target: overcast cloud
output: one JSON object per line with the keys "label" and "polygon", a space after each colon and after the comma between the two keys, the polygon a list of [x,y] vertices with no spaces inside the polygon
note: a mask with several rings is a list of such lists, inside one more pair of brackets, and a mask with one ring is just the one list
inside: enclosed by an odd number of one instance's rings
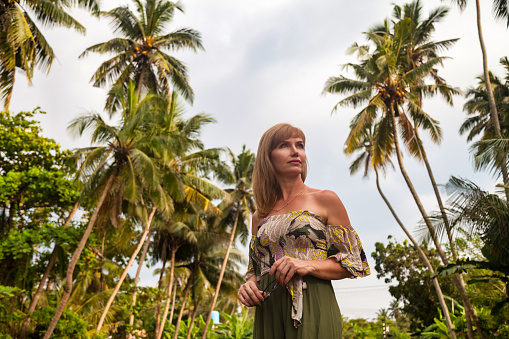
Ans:
{"label": "overcast cloud", "polygon": [[[350,177],[348,169],[351,159],[347,159],[342,151],[350,120],[356,111],[342,108],[337,115],[330,116],[331,109],[340,97],[320,94],[328,76],[341,74],[340,64],[356,61],[344,52],[354,42],[364,42],[362,32],[392,14],[392,3],[403,5],[405,1],[382,0],[362,1],[327,0],[316,2],[300,0],[184,0],[185,14],[178,13],[170,30],[191,27],[201,32],[206,52],[178,52],[173,54],[188,65],[196,98],[193,106],[188,109],[189,114],[210,113],[218,122],[207,127],[203,135],[206,147],[228,147],[238,153],[244,143],[255,152],[259,138],[266,129],[279,122],[288,122],[303,129],[307,137],[307,150],[310,166],[307,184],[313,187],[334,190],[341,197],[369,257],[376,241],[385,241],[390,234],[401,240],[405,238],[376,191],[373,178],[364,181],[360,175]],[[88,146],[88,139],[73,140],[67,133],[66,127],[70,120],[85,111],[102,111],[107,90],[93,87],[88,80],[107,56],[92,55],[82,59],[77,58],[87,47],[113,37],[107,21],[94,19],[81,11],[74,11],[75,15],[88,29],[86,37],[65,29],[45,30],[47,39],[53,47],[58,58],[49,75],[37,73],[30,88],[22,76],[18,76],[10,109],[14,112],[41,107],[48,114],[40,117],[45,135],[55,139],[67,148]],[[486,189],[494,189],[494,182],[489,174],[473,172],[465,136],[459,136],[458,130],[465,116],[461,109],[465,99],[457,97],[452,108],[439,98],[426,102],[424,109],[441,122],[444,138],[440,147],[426,141],[427,151],[438,182],[443,184],[453,175],[469,178]],[[483,72],[475,22],[475,9],[472,2],[462,14],[453,6],[448,16],[437,28],[434,40],[462,38],[446,55],[452,57],[439,72],[449,83],[462,89],[475,85],[475,78]],[[372,277],[334,283],[341,310],[348,318],[363,317],[372,318],[380,307],[388,307],[391,298],[383,281],[377,280],[371,257]],[[412,230],[421,217],[400,174],[392,171],[382,182],[383,188],[405,224]],[[503,23],[494,21],[490,7],[483,4],[483,28],[489,56],[489,67],[498,75],[504,75],[497,61],[507,54],[508,33]],[[405,160],[410,175],[428,210],[437,206],[423,167],[407,156]],[[438,6],[449,6],[449,2],[426,0],[423,15]],[[129,1],[107,0],[104,10]],[[155,279],[146,271],[143,284],[154,284]]]}

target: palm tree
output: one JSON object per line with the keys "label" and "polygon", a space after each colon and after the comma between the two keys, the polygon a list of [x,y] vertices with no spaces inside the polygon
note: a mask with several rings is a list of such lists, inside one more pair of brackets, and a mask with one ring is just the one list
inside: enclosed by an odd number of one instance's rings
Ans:
{"label": "palm tree", "polygon": [[[484,80],[486,88],[486,92],[489,105],[490,117],[495,137],[501,138],[501,129],[495,100],[489,74],[488,61],[487,63],[488,58],[483,36],[481,22],[481,14],[480,1],[476,0],[476,8],[477,18],[476,25],[477,23],[478,34],[483,60],[483,70]],[[509,27],[509,13],[506,1],[497,0],[493,0],[495,17],[501,19],[505,19],[508,27]],[[461,11],[465,8],[469,0],[451,0],[451,2],[456,3]],[[507,178],[504,178],[504,182],[507,186]]]}
{"label": "palm tree", "polygon": [[455,217],[455,224],[459,226],[463,226],[467,232],[480,234],[484,244],[483,253],[488,259],[495,258],[503,265],[509,267],[509,204],[503,197],[498,194],[493,194],[483,190],[470,181],[454,177],[452,177],[445,187],[450,196],[450,207],[451,211]]}
{"label": "palm tree", "polygon": [[[369,41],[376,47],[371,54],[366,51],[366,47],[356,47],[361,53],[361,64],[348,64],[354,71],[359,80],[351,80],[344,77],[330,77],[323,92],[352,94],[338,103],[335,108],[341,105],[351,105],[356,106],[368,102],[367,106],[353,119],[351,125],[352,129],[347,141],[346,153],[356,148],[364,130],[378,122],[378,132],[374,139],[373,161],[382,162],[395,151],[400,169],[440,255],[445,265],[450,261],[443,250],[429,217],[426,212],[404,167],[399,142],[398,123],[401,129],[401,134],[412,155],[425,155],[414,124],[422,126],[430,133],[432,140],[439,141],[440,135],[437,122],[426,114],[422,109],[422,98],[437,93],[441,94],[451,104],[451,95],[458,92],[439,79],[433,67],[441,64],[443,58],[429,52],[414,65],[409,62],[417,49],[412,41],[412,21],[405,18],[393,24],[392,30],[386,20],[385,30],[371,31],[367,33]],[[470,305],[464,285],[460,278],[453,278],[466,306]],[[423,82],[426,77],[433,77],[435,84],[427,85]],[[405,105],[410,116],[410,120],[405,113]],[[469,325],[469,335],[473,337],[472,329]],[[377,112],[381,112],[382,116],[377,120]],[[428,165],[429,179],[433,179]],[[418,8],[418,3],[409,7]]]}
{"label": "palm tree", "polygon": [[[475,137],[480,135],[482,140],[489,140],[495,138],[495,132],[491,121],[490,108],[488,100],[488,95],[485,82],[483,77],[478,77],[478,86],[474,88],[468,88],[467,95],[470,99],[464,104],[464,110],[469,116],[464,122],[460,128],[460,134],[464,134],[468,131],[467,141],[472,141]],[[509,106],[507,102],[509,95],[509,59],[506,57],[500,59],[500,63],[506,70],[506,76],[504,81],[491,73],[489,75],[494,96],[500,124],[502,137],[506,139],[509,135]],[[472,151],[475,155],[474,162],[477,169],[492,169],[495,173],[504,175],[504,169],[507,168],[507,153],[501,152],[494,152],[492,158],[488,159],[480,156],[486,149],[484,143],[475,143],[472,148]],[[505,188],[506,198],[509,198],[509,189]],[[481,162],[480,159],[485,159],[489,162]]]}
{"label": "palm tree", "polygon": [[180,186],[183,188],[183,200],[175,210],[175,214],[157,230],[156,239],[156,247],[154,259],[162,258],[164,267],[169,252],[170,260],[170,268],[166,300],[162,319],[160,315],[160,308],[157,309],[156,328],[156,339],[161,337],[170,304],[171,288],[173,281],[173,273],[176,262],[178,251],[185,246],[190,246],[196,243],[196,232],[207,230],[207,225],[203,217],[220,214],[220,210],[210,200],[224,197],[224,191],[196,175],[200,166],[204,171],[210,164],[209,160],[215,160],[217,154],[215,150],[203,150],[172,159],[165,168],[163,176],[163,183],[168,191],[174,190]]}
{"label": "palm tree", "polygon": [[98,0],[76,0],[52,1],[20,0],[0,0],[0,98],[3,102],[5,111],[9,107],[17,70],[25,75],[30,83],[36,66],[42,70],[49,72],[55,56],[52,48],[38,27],[37,22],[47,27],[60,27],[73,28],[78,32],[84,34],[86,29],[67,12],[72,6],[77,5],[97,14],[99,10]]}
{"label": "palm tree", "polygon": [[[480,1],[476,0],[476,12],[477,16],[476,21],[480,45],[482,53],[483,63],[483,73],[486,90],[487,98],[489,104],[490,120],[490,125],[492,125],[495,138],[502,138],[500,121],[495,98],[491,82],[488,64],[488,58],[483,36],[481,22],[481,14]],[[507,1],[499,0],[493,0],[493,2],[495,17],[501,19],[505,19],[508,27],[509,27],[509,13],[507,5]],[[504,185],[509,185],[509,171],[507,166],[503,166],[501,168]],[[452,2],[457,4],[462,11],[466,7],[468,0],[451,0]],[[509,189],[506,194],[509,196]]]}
{"label": "palm tree", "polygon": [[[184,257],[189,258],[187,262],[182,265],[190,271],[190,275],[187,282],[181,302],[181,306],[175,327],[174,338],[176,338],[189,296],[192,294],[195,302],[199,305],[204,296],[211,287],[217,280],[221,270],[221,266],[228,243],[229,237],[213,228],[214,224],[214,218],[210,217],[207,223],[208,227],[204,232],[196,232],[197,243],[182,249]],[[237,252],[234,258],[238,260],[239,256]],[[229,265],[227,269],[231,270],[233,265]],[[196,303],[194,310],[196,314]]]}
{"label": "palm tree", "polygon": [[106,305],[102,313],[96,329],[97,334],[100,331],[109,309],[113,302],[115,297],[120,289],[121,286],[128,273],[128,272],[137,256],[143,245],[149,233],[150,228],[152,220],[157,209],[156,206],[153,206],[145,226],[139,242],[138,243],[136,248],[132,254],[130,259],[118,281],[115,288],[110,296]]}
{"label": "palm tree", "polygon": [[[159,165],[161,169],[168,167],[163,163],[172,157],[175,159],[182,155],[175,153],[192,147],[199,143],[195,129],[199,128],[211,120],[207,116],[201,115],[195,116],[188,121],[184,120],[182,116],[183,111],[177,100],[178,98],[176,92],[173,92],[170,102],[163,98],[158,100],[157,106],[153,108],[157,113],[153,116],[148,128],[152,128],[158,131],[158,138],[165,138],[167,144],[171,144],[172,147],[167,149],[158,149],[153,156],[162,160]],[[173,181],[169,180],[164,176],[161,186],[156,190],[153,199],[157,201],[169,213],[173,212],[174,201],[181,201],[185,195],[185,186],[186,180],[182,180],[179,176],[171,176]],[[97,332],[99,332],[106,314],[128,271],[143,244],[145,238],[148,234],[150,229],[150,223],[155,212],[155,205],[154,205],[141,239],[129,262],[117,284],[116,289],[110,297],[97,327]],[[189,123],[197,125],[193,128],[184,129],[184,126]],[[144,258],[148,249],[148,243],[144,250],[142,256]],[[216,155],[212,150],[209,155],[215,160]],[[139,278],[139,268],[135,280],[135,287]],[[136,299],[136,290],[133,295],[133,302],[135,305]],[[175,186],[181,190],[174,191]],[[130,321],[134,322],[134,317],[131,317]],[[143,259],[139,261],[141,267]],[[173,188],[168,191],[168,187]]]}
{"label": "palm tree", "polygon": [[[191,271],[192,280],[190,288],[193,304],[193,310],[187,336],[190,337],[194,324],[194,320],[203,301],[208,299],[212,294],[212,287],[217,280],[220,273],[222,263],[228,242],[228,239],[225,234],[214,230],[214,218],[210,218],[208,223],[209,229],[205,232],[197,233],[198,240],[196,244],[188,248],[190,261],[184,265]],[[182,306],[175,327],[175,333],[178,334],[179,327],[183,312]]]}
{"label": "palm tree", "polygon": [[445,186],[450,197],[449,206],[453,219],[454,224],[463,228],[466,232],[480,235],[483,242],[482,252],[488,261],[476,260],[465,260],[457,261],[440,271],[444,275],[465,271],[474,268],[486,269],[500,273],[493,275],[476,276],[476,282],[493,282],[497,279],[505,285],[506,298],[493,307],[492,312],[496,312],[509,303],[509,204],[503,195],[491,193],[483,190],[472,182],[460,178],[452,177]]}
{"label": "palm tree", "polygon": [[401,317],[401,311],[398,300],[395,299],[391,301],[388,311],[389,309],[389,314],[396,322],[397,323],[399,318]]}
{"label": "palm tree", "polygon": [[[230,240],[228,245],[215,291],[215,294],[208,313],[202,339],[205,339],[212,313],[215,307],[219,293],[223,276],[226,268],[230,251],[235,239],[237,235],[237,225],[240,217],[241,222],[245,225],[249,225],[250,215],[256,210],[252,190],[252,175],[255,159],[255,155],[247,150],[244,144],[242,151],[237,157],[229,150],[229,155],[232,166],[230,171],[226,170],[220,174],[219,178],[224,181],[235,185],[235,188],[227,190],[230,195],[230,199],[224,202],[223,215],[227,215],[235,210],[235,215],[232,228],[230,232]],[[248,227],[244,227],[242,231],[244,241],[247,241]]]}
{"label": "palm tree", "polygon": [[[108,146],[98,146],[80,149],[76,151],[76,157],[82,160],[80,175],[85,176],[92,171],[97,173],[95,179],[96,192],[101,192],[95,209],[91,216],[84,234],[68,265],[65,282],[65,288],[55,314],[44,337],[45,339],[49,339],[64,309],[72,290],[74,268],[93,228],[96,220],[107,197],[112,196],[118,199],[137,200],[140,188],[137,184],[136,178],[143,177],[146,187],[158,187],[160,178],[155,163],[145,150],[158,148],[161,141],[156,133],[148,134],[144,124],[149,121],[152,113],[151,101],[155,98],[149,95],[139,102],[136,95],[134,85],[130,84],[128,88],[127,96],[120,99],[123,109],[120,123],[118,127],[108,125],[99,114],[91,113],[75,119],[70,123],[69,128],[81,135],[88,129],[92,129],[92,143],[106,143]],[[104,164],[102,169],[95,168],[96,164]],[[108,161],[101,161],[106,157]]]}
{"label": "palm tree", "polygon": [[[144,261],[146,257],[150,243],[150,241],[152,233],[151,234],[152,229],[150,229],[143,247],[140,257],[137,270],[133,284],[134,286],[134,290],[132,298],[132,305],[133,309],[136,304],[137,298],[137,287],[139,280]],[[134,312],[130,315],[129,321],[129,325],[132,329],[132,327],[134,323]],[[130,336],[129,335],[129,339],[132,337]]]}
{"label": "palm tree", "polygon": [[[160,339],[162,335],[167,317],[171,299],[171,288],[174,282],[174,273],[177,268],[177,262],[188,261],[189,259],[186,249],[197,245],[199,233],[207,231],[207,225],[205,221],[206,213],[212,213],[209,211],[196,211],[189,207],[192,203],[188,201],[175,209],[177,210],[171,219],[161,224],[160,229],[157,230],[156,241],[155,245],[157,249],[155,253],[170,253],[170,268],[165,281],[168,281],[166,289],[167,292],[163,315],[160,314],[160,306],[157,307],[156,328],[156,333],[155,338]],[[220,212],[215,209],[214,214]],[[194,278],[191,277],[189,283]],[[157,259],[156,255],[153,259]],[[158,306],[160,302],[158,299]]]}
{"label": "palm tree", "polygon": [[[477,87],[470,87],[466,93],[466,97],[470,99],[464,104],[463,108],[469,117],[464,122],[460,128],[460,135],[468,132],[467,141],[472,141],[475,137],[479,136],[483,139],[492,139],[495,133],[492,124],[490,124],[490,110],[485,82],[483,76],[477,78],[478,83]],[[500,59],[500,64],[506,69],[506,75],[504,79],[499,78],[490,72],[490,80],[493,90],[498,114],[501,127],[501,133],[506,136],[509,132],[509,106],[505,98],[509,97],[509,60],[506,56]]]}
{"label": "palm tree", "polygon": [[157,311],[160,319],[160,323],[156,322],[156,329],[155,338],[160,339],[163,331],[170,304],[172,287],[174,282],[174,274],[176,263],[176,254],[180,247],[188,243],[196,243],[196,238],[192,226],[175,218],[175,220],[165,224],[162,229],[158,232],[160,239],[162,238],[170,253],[170,269],[167,287],[166,288],[167,293],[165,305],[162,317],[160,315],[160,308],[158,307]]}
{"label": "palm tree", "polygon": [[[205,191],[214,191],[213,187],[209,186],[206,182],[191,174],[200,169],[206,172],[210,168],[210,164],[215,163],[218,157],[218,150],[214,149],[204,150],[199,137],[202,127],[214,120],[207,115],[203,114],[194,115],[191,119],[184,119],[184,110],[178,99],[177,93],[173,90],[171,100],[161,99],[157,116],[152,121],[153,125],[162,129],[170,142],[169,146],[162,150],[160,157],[162,172],[162,185],[173,201],[182,202],[187,197],[199,206],[203,206],[207,211],[210,205],[208,199],[196,191],[193,181],[198,184],[202,184]],[[167,238],[161,243],[155,229],[156,242],[159,242],[159,250],[155,252],[154,262],[161,260],[163,264],[159,280],[159,288],[161,290],[167,257]],[[137,282],[140,270],[149,247],[144,248],[135,280]],[[156,332],[160,324],[160,299],[158,299]],[[133,306],[136,302],[136,289],[133,294]],[[134,315],[130,316],[130,325],[134,324]],[[194,153],[188,153],[194,149],[199,149]]]}
{"label": "palm tree", "polygon": [[[371,168],[375,172],[377,189],[380,195],[389,209],[394,218],[398,224],[412,243],[419,256],[428,269],[432,277],[435,272],[433,266],[422,249],[398,216],[396,212],[383,192],[380,185],[379,176],[379,171],[385,172],[387,165],[392,165],[389,158],[386,158],[386,163],[381,163],[373,161],[373,139],[376,134],[377,124],[371,130],[365,130],[359,144],[353,152],[359,151],[360,153],[358,157],[353,161],[350,167],[350,174],[353,175],[361,169],[363,169],[363,176],[367,177]],[[446,323],[451,338],[457,338],[454,329],[444,297],[443,293],[436,277],[433,277],[433,285],[437,294]]]}
{"label": "palm tree", "polygon": [[[437,51],[443,49],[449,48],[458,39],[445,40],[437,43],[430,40],[431,34],[434,30],[434,24],[444,17],[448,10],[445,8],[438,8],[430,13],[428,19],[421,21],[420,14],[422,7],[419,0],[405,5],[402,10],[395,5],[395,17],[399,20],[411,20],[411,24],[405,34],[409,35],[409,42],[406,46],[406,51],[409,60],[404,67],[407,72],[414,69],[427,60],[437,57]],[[439,190],[424,147],[419,135],[419,127],[429,121],[434,121],[430,118],[426,120],[414,120],[413,124],[409,123],[409,131],[414,133],[407,134],[405,140],[411,153],[424,163],[439,207],[441,216],[449,242],[451,249],[453,260],[457,260],[458,256],[454,239],[452,234],[452,230],[448,218]],[[464,304],[469,337],[473,338],[473,330],[471,320],[471,316],[476,324],[480,336],[483,336],[480,323],[476,313],[466,293],[465,283],[462,274],[458,276],[453,276],[454,280]],[[427,129],[437,129],[437,133],[431,135],[434,141],[438,143],[441,139],[441,133],[439,127],[425,126],[421,126]],[[433,70],[430,75],[435,84],[445,84],[445,80],[438,76],[437,71]],[[417,107],[410,106],[409,110],[417,109],[422,111],[422,98],[425,93],[417,91],[412,94],[419,97],[421,106]],[[449,103],[452,103],[452,94],[457,94],[457,91],[449,91],[445,87],[446,91],[441,92],[446,98]]]}
{"label": "palm tree", "polygon": [[[330,77],[325,85],[324,93],[352,94],[339,102],[335,107],[350,105],[356,107],[366,102],[367,104],[354,118],[351,123],[351,131],[346,142],[346,150],[347,154],[356,148],[365,130],[378,123],[377,132],[374,136],[373,161],[382,163],[395,152],[397,157],[400,170],[425,221],[431,233],[443,260],[448,261],[441,247],[432,225],[403,164],[402,155],[399,138],[398,124],[402,135],[407,136],[413,135],[413,129],[407,122],[411,120],[406,116],[404,106],[410,107],[409,111],[414,121],[425,120],[430,127],[437,125],[420,109],[422,105],[418,96],[412,93],[421,93],[427,95],[433,95],[440,87],[442,92],[447,92],[455,90],[444,84],[427,85],[418,83],[430,74],[434,67],[442,63],[443,57],[436,57],[426,61],[410,71],[406,71],[404,64],[407,59],[404,49],[405,37],[401,35],[407,30],[399,28],[409,23],[401,22],[401,26],[395,28],[393,35],[381,35],[371,31],[367,33],[369,39],[375,46],[375,51],[363,59],[360,64],[347,64],[352,69],[359,80],[353,80],[343,77]],[[430,128],[430,134],[436,137],[436,128]]]}
{"label": "palm tree", "polygon": [[170,33],[165,32],[165,26],[172,22],[176,10],[183,12],[181,4],[163,0],[135,1],[135,14],[126,6],[118,7],[102,14],[111,20],[115,32],[119,33],[120,37],[87,48],[80,57],[84,57],[93,52],[104,54],[113,54],[115,55],[100,66],[91,79],[95,86],[102,87],[109,83],[113,84],[107,98],[106,109],[112,112],[118,108],[119,103],[116,97],[116,93],[123,90],[130,81],[135,81],[138,96],[144,88],[153,91],[158,95],[167,96],[171,94],[171,84],[183,98],[192,102],[194,95],[188,80],[187,68],[182,62],[166,53],[167,50],[177,51],[181,49],[189,49],[196,51],[203,48],[200,35],[197,31],[189,28],[183,28]]}

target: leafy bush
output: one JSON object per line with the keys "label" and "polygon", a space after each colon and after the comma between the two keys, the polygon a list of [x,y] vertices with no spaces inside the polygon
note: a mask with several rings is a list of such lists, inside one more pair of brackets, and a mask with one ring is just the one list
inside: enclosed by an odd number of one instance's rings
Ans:
{"label": "leafy bush", "polygon": [[244,312],[241,316],[235,315],[235,314],[231,316],[223,312],[221,312],[222,317],[225,319],[224,323],[217,326],[215,330],[216,335],[215,338],[220,339],[245,339],[252,338],[253,330],[253,326],[254,318],[249,316],[247,312]]}
{"label": "leafy bush", "polygon": [[[90,339],[90,338],[87,332],[88,328],[88,323],[80,318],[77,314],[67,309],[65,309],[53,333],[52,338],[66,339],[70,338],[77,339]],[[35,327],[33,332],[29,333],[28,338],[35,339],[43,338],[56,311],[55,307],[45,307],[45,308],[35,311],[32,316],[32,320]]]}
{"label": "leafy bush", "polygon": [[0,285],[0,339],[8,339],[12,336],[15,337],[20,325],[26,316],[19,310],[20,306],[19,300],[22,300],[25,293],[25,291],[16,287]]}

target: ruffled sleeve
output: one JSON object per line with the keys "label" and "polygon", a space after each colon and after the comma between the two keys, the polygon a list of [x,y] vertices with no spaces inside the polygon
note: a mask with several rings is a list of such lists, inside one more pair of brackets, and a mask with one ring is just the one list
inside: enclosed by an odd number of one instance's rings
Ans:
{"label": "ruffled sleeve", "polygon": [[255,250],[255,237],[254,235],[251,239],[249,247],[249,259],[248,268],[246,273],[244,277],[246,281],[256,273],[255,270],[255,263],[253,259]]}
{"label": "ruffled sleeve", "polygon": [[360,240],[356,232],[352,226],[334,225],[326,225],[327,258],[333,258],[345,268],[353,274],[353,278],[360,277],[364,277],[370,274],[370,270],[365,253]]}

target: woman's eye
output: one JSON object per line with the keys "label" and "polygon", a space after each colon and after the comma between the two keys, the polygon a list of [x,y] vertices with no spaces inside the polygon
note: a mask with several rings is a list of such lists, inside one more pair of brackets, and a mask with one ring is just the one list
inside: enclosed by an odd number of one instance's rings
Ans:
{"label": "woman's eye", "polygon": [[298,144],[297,147],[303,149],[304,149],[304,144]]}
{"label": "woman's eye", "polygon": [[280,146],[280,148],[286,147],[288,145],[286,143],[282,143]]}

